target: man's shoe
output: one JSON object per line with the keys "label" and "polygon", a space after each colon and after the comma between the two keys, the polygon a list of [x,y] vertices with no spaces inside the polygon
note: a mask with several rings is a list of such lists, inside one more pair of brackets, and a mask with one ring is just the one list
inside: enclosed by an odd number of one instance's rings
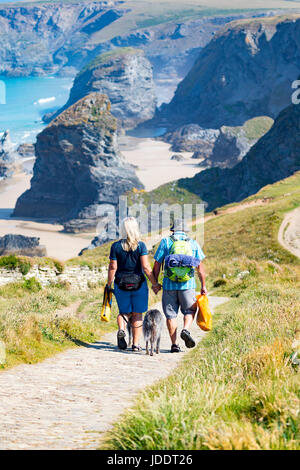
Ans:
{"label": "man's shoe", "polygon": [[120,329],[117,334],[117,340],[118,348],[122,350],[126,350],[127,348],[127,344],[125,338],[125,331]]}
{"label": "man's shoe", "polygon": [[179,346],[180,345],[174,344],[171,346],[171,353],[177,353],[181,352],[181,350]]}
{"label": "man's shoe", "polygon": [[189,331],[185,329],[183,329],[181,333],[181,337],[184,341],[187,348],[191,348],[195,347],[196,343],[195,342],[191,336]]}

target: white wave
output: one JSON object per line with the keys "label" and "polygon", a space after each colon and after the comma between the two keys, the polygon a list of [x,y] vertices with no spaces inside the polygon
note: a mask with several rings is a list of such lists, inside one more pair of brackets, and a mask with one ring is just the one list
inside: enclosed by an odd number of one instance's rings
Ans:
{"label": "white wave", "polygon": [[56,97],[50,97],[48,98],[42,98],[38,100],[35,103],[34,101],[34,105],[42,105],[46,103],[52,102],[56,100]]}

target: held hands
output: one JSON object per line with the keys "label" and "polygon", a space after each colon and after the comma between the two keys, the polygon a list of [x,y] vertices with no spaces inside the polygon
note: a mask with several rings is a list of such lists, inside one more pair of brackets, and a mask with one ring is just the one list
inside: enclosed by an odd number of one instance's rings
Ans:
{"label": "held hands", "polygon": [[160,291],[162,287],[161,284],[157,283],[158,284],[152,285],[152,289],[155,294],[157,295],[159,291]]}

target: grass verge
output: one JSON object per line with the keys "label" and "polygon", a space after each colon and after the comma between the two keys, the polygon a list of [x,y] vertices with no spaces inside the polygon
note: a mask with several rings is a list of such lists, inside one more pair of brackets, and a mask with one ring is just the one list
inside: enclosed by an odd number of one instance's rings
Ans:
{"label": "grass verge", "polygon": [[0,369],[6,369],[21,363],[35,363],[82,342],[93,342],[105,333],[115,328],[116,307],[113,308],[113,320],[108,324],[100,322],[100,310],[103,292],[103,287],[93,288],[86,292],[70,291],[63,286],[57,286],[40,289],[39,283],[31,280],[18,283],[12,283],[0,288],[0,339],[5,346],[6,354],[5,364],[0,364]]}

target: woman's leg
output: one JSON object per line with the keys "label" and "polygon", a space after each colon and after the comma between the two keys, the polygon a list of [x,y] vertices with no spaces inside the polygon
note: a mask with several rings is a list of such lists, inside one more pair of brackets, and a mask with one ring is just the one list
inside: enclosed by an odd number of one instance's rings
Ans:
{"label": "woman's leg", "polygon": [[133,345],[137,346],[139,345],[139,341],[142,331],[142,326],[143,314],[141,313],[132,313],[132,321]]}
{"label": "woman's leg", "polygon": [[120,313],[117,318],[117,322],[119,330],[124,330],[125,332],[125,322],[123,317]]}

